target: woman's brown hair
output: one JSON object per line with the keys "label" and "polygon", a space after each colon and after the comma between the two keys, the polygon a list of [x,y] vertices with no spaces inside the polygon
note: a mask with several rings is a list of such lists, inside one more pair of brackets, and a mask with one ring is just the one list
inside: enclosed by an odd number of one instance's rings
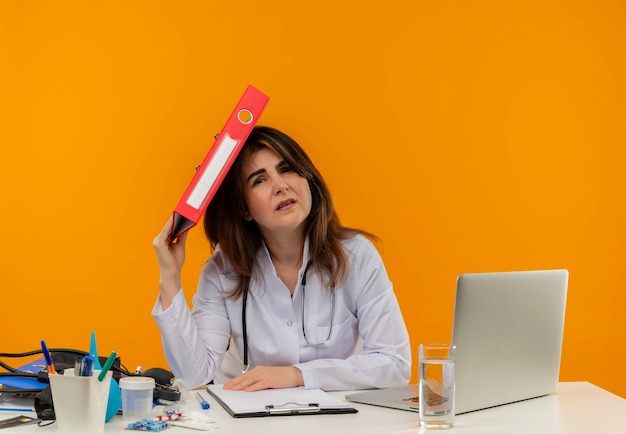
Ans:
{"label": "woman's brown hair", "polygon": [[267,148],[277,153],[294,172],[307,179],[311,191],[312,201],[311,211],[305,223],[304,236],[309,238],[309,253],[311,265],[326,276],[328,287],[333,287],[345,279],[348,273],[349,263],[347,256],[341,245],[341,241],[352,238],[357,234],[362,234],[375,240],[373,235],[363,231],[342,226],[334,208],[330,192],[323,178],[306,153],[298,143],[286,134],[271,127],[257,126],[253,130],[207,209],[204,218],[204,230],[213,251],[218,244],[238,275],[238,284],[232,294],[232,298],[239,298],[248,287],[255,264],[257,253],[263,242],[261,234],[254,221],[246,221],[247,209],[244,192],[243,166],[250,156],[259,150]]}

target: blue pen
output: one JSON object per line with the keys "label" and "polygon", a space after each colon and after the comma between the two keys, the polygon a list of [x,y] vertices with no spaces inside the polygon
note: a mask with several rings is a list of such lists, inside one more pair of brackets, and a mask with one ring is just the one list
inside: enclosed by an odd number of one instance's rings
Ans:
{"label": "blue pen", "polygon": [[199,392],[197,392],[196,395],[196,397],[201,406],[202,409],[205,410],[210,408],[210,404],[205,400]]}
{"label": "blue pen", "polygon": [[0,411],[5,411],[22,412],[26,412],[30,411],[33,412],[36,410],[33,408],[20,408],[16,407],[14,408],[8,407],[6,408],[0,407]]}
{"label": "blue pen", "polygon": [[45,342],[43,339],[41,342],[42,351],[45,358],[48,369],[49,374],[55,374],[57,373],[54,367],[52,359]]}
{"label": "blue pen", "polygon": [[80,376],[92,376],[94,371],[94,357],[90,355],[86,355],[82,360],[81,367]]}

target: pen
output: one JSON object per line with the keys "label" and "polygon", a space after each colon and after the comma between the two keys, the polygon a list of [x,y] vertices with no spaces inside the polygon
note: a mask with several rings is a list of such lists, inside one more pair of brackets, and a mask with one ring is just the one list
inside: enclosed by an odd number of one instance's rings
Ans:
{"label": "pen", "polygon": [[205,410],[210,408],[210,404],[205,400],[199,392],[197,392],[196,395],[196,397],[201,406],[201,408]]}
{"label": "pen", "polygon": [[98,381],[101,382],[103,381],[107,373],[110,369],[114,362],[117,354],[116,351],[112,351],[112,352],[106,361],[98,377]]}
{"label": "pen", "polygon": [[94,371],[94,359],[91,355],[87,355],[82,359],[81,364],[81,370],[79,375],[82,376],[92,376]]}
{"label": "pen", "polygon": [[74,371],[74,375],[77,376],[81,375],[82,369],[82,364],[83,358],[79,356],[76,356],[75,358]]}
{"label": "pen", "polygon": [[13,408],[9,407],[5,408],[4,407],[0,407],[0,411],[7,411],[22,412],[26,412],[31,411],[29,412],[33,412],[36,410],[33,408],[19,408],[17,407]]}
{"label": "pen", "polygon": [[49,374],[57,374],[57,373],[54,367],[52,359],[45,342],[43,339],[41,342],[42,351],[44,355],[46,362]]}

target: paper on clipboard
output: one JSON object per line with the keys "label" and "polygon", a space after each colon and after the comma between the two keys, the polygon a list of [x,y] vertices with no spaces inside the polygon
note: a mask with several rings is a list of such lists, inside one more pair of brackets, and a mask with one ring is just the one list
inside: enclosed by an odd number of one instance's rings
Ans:
{"label": "paper on clipboard", "polygon": [[240,100],[217,137],[215,142],[199,167],[176,207],[174,211],[174,216],[170,238],[174,240],[181,234],[197,224],[230,168],[269,100],[267,96],[252,86],[248,86]]}
{"label": "paper on clipboard", "polygon": [[305,389],[301,387],[282,389],[270,389],[252,392],[224,390],[222,385],[208,385],[208,391],[222,406],[234,418],[255,417],[299,415],[357,413],[357,410],[344,401],[337,398],[319,389]]}

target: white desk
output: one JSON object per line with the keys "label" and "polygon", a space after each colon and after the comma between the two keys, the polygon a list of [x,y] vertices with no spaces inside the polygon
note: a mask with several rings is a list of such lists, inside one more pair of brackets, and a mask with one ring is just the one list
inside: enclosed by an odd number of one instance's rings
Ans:
{"label": "white desk", "polygon": [[[456,416],[456,425],[453,429],[444,431],[425,430],[420,428],[417,413],[352,403],[359,411],[355,414],[294,416],[236,419],[227,414],[206,392],[202,393],[212,406],[207,412],[221,427],[207,433],[224,434],[258,433],[285,434],[327,434],[355,432],[360,433],[431,433],[438,432],[466,434],[529,434],[573,433],[626,434],[626,400],[586,382],[560,383],[556,394],[499,407]],[[31,425],[11,429],[7,434],[56,433],[57,427],[55,423],[47,427]],[[123,430],[124,425],[121,416],[117,416],[105,426],[105,433],[129,434],[133,431]],[[167,434],[192,434],[203,432],[177,427],[166,429]],[[199,410],[197,401],[191,398],[187,404],[193,410]],[[5,419],[20,414],[3,411],[0,418]],[[347,392],[332,392],[334,396],[343,398]],[[154,414],[160,414],[162,407],[157,407]]]}

